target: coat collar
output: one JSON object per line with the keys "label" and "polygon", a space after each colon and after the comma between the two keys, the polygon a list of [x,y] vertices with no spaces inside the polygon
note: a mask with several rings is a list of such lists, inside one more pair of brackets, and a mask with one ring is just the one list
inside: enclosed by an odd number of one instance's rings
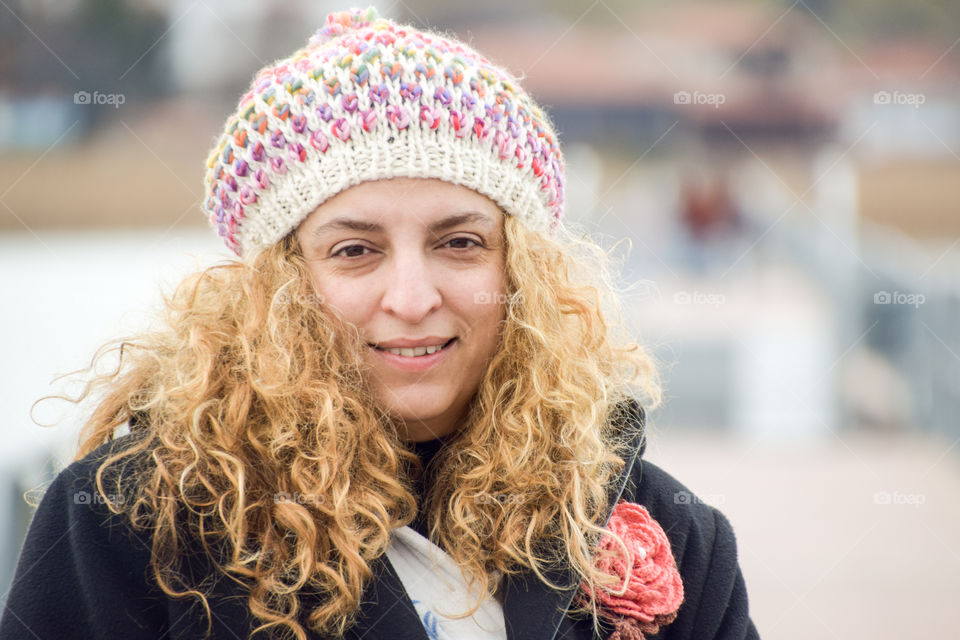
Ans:
{"label": "coat collar", "polygon": [[[503,609],[508,640],[553,640],[578,587],[572,571],[564,564],[549,567],[544,573],[553,584],[573,584],[570,588],[560,591],[549,588],[530,571],[505,577]],[[364,594],[357,623],[348,631],[348,637],[366,640],[428,640],[428,636],[394,568],[384,554],[372,563],[374,577]],[[608,486],[608,510],[603,522],[608,520],[646,446],[644,435],[645,415],[643,408],[633,399],[618,408],[615,419],[626,426],[629,445],[624,467]]]}

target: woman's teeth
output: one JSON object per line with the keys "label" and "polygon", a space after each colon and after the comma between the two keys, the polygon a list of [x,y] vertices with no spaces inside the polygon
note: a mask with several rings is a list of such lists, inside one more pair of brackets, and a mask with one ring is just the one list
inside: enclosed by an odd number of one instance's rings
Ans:
{"label": "woman's teeth", "polygon": [[389,348],[375,347],[381,350],[387,351],[396,355],[408,357],[415,357],[434,353],[442,349],[447,343],[445,343],[436,345],[411,348]]}

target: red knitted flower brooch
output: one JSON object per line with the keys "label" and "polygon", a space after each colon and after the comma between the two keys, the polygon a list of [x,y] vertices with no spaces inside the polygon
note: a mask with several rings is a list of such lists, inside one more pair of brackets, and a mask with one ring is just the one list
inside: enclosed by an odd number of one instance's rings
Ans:
{"label": "red knitted flower brooch", "polygon": [[[600,588],[595,596],[602,615],[612,622],[615,630],[608,640],[644,640],[644,634],[654,635],[663,626],[673,621],[684,598],[683,586],[667,536],[662,528],[642,505],[621,501],[614,508],[606,529],[618,535],[625,543],[629,552],[629,564],[622,558],[622,550],[609,535],[604,535],[597,548],[613,551],[615,555],[597,558],[596,566],[606,574],[617,576],[623,580],[620,590],[614,591]],[[584,582],[580,588],[589,596],[593,594]]]}

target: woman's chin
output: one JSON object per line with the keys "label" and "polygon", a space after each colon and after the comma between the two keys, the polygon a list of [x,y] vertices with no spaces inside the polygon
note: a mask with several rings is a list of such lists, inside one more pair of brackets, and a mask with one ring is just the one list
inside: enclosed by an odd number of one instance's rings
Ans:
{"label": "woman's chin", "polygon": [[390,401],[384,401],[383,405],[387,413],[403,424],[409,435],[416,440],[430,439],[444,436],[451,432],[456,426],[456,413],[453,402],[442,402],[432,401],[429,395],[425,392],[413,393],[393,393],[389,391],[385,394],[379,394],[382,399],[386,395],[390,396]]}

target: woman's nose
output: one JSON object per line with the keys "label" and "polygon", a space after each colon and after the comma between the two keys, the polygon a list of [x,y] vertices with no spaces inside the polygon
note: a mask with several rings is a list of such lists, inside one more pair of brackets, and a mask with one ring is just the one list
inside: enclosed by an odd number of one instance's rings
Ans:
{"label": "woman's nose", "polygon": [[385,288],[381,301],[381,306],[384,311],[391,313],[412,324],[420,321],[441,304],[442,298],[433,274],[427,261],[419,250],[409,252],[397,252],[389,264],[389,273],[385,275]]}

